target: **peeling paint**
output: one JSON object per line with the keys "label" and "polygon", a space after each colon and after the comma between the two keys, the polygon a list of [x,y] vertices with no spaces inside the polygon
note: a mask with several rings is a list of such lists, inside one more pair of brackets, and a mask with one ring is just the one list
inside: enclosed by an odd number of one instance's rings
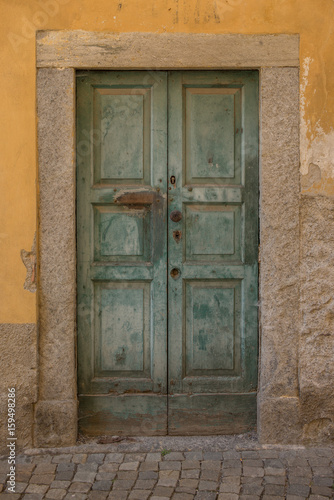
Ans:
{"label": "peeling paint", "polygon": [[23,249],[20,251],[22,261],[26,268],[27,272],[26,278],[23,286],[25,290],[32,292],[36,292],[37,287],[36,264],[36,234],[35,232],[33,243],[31,249],[31,251],[27,251]]}

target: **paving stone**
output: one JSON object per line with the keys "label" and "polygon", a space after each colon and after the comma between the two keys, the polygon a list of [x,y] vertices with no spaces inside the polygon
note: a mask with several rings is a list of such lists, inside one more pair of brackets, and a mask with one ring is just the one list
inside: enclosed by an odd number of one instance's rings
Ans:
{"label": "paving stone", "polygon": [[2,492],[4,493],[0,493],[0,496],[1,500],[18,500],[22,497],[21,496],[20,494],[12,493],[8,493]]}
{"label": "paving stone", "polygon": [[286,500],[305,500],[306,497],[302,496],[294,495],[289,495],[289,493],[286,497]]}
{"label": "paving stone", "polygon": [[265,459],[271,459],[278,458],[279,456],[279,452],[276,450],[259,450],[259,452],[258,453],[260,458]]}
{"label": "paving stone", "polygon": [[208,470],[206,469],[201,472],[201,479],[207,480],[218,481],[220,475],[220,471],[218,470],[212,470],[214,471]]}
{"label": "paving stone", "polygon": [[98,464],[91,463],[89,463],[84,464],[79,464],[77,467],[77,472],[97,472],[98,468]]}
{"label": "paving stone", "polygon": [[182,462],[182,470],[193,469],[199,468],[200,466],[200,462],[197,460],[188,460],[188,459]]}
{"label": "paving stone", "polygon": [[[260,459],[244,459],[242,462],[243,467],[263,467],[263,461]],[[223,466],[224,468],[224,463]]]}
{"label": "paving stone", "polygon": [[21,482],[29,482],[31,477],[31,473],[27,472],[20,472],[16,474],[16,481]]}
{"label": "paving stone", "polygon": [[67,492],[65,489],[51,489],[46,493],[45,498],[47,498],[55,500],[62,500],[65,496]]}
{"label": "paving stone", "polygon": [[202,491],[215,491],[217,488],[217,482],[213,481],[209,481],[201,480],[199,482],[198,489]]}
{"label": "paving stone", "polygon": [[329,477],[321,477],[315,476],[312,481],[312,484],[320,486],[325,486],[332,487],[333,483],[333,478]]}
{"label": "paving stone", "polygon": [[226,492],[227,493],[220,493],[218,496],[218,500],[238,500],[240,495],[231,493]]}
{"label": "paving stone", "polygon": [[23,493],[28,485],[28,483],[18,482],[16,482],[15,487],[15,492],[18,493]]}
{"label": "paving stone", "polygon": [[104,463],[104,464],[99,466],[98,471],[101,472],[110,472],[110,473],[118,471],[119,465],[118,463]]}
{"label": "paving stone", "polygon": [[224,460],[233,459],[240,459],[241,457],[241,453],[237,451],[231,450],[233,451],[229,451],[223,452],[223,458]]}
{"label": "paving stone", "polygon": [[267,495],[264,494],[262,497],[262,500],[284,500],[285,498],[285,496],[281,496]]}
{"label": "paving stone", "polygon": [[179,486],[182,488],[196,489],[198,485],[199,481],[196,479],[181,479],[179,482]]}
{"label": "paving stone", "polygon": [[330,467],[312,467],[312,469],[314,476],[323,477],[332,476],[333,474],[333,469]]}
{"label": "paving stone", "polygon": [[194,497],[197,492],[197,490],[192,488],[183,487],[181,486],[177,486],[175,490],[175,493],[186,493],[192,495],[192,498],[194,498]]}
{"label": "paving stone", "polygon": [[98,472],[95,479],[97,481],[109,480],[113,480],[116,476],[116,471],[114,472]]}
{"label": "paving stone", "polygon": [[[19,454],[16,458],[16,463],[19,464],[32,463],[32,461],[33,457],[27,455],[23,455]],[[7,459],[6,462],[7,464]]]}
{"label": "paving stone", "polygon": [[144,462],[140,464],[140,466],[139,470],[142,471],[158,471],[159,465],[159,463],[157,462],[150,461],[148,462]]}
{"label": "paving stone", "polygon": [[159,471],[159,479],[161,479],[165,478],[165,479],[169,478],[174,479],[178,479],[180,474],[180,472],[179,471],[167,470],[162,470],[164,471]]}
{"label": "paving stone", "polygon": [[272,476],[285,476],[286,474],[286,469],[284,468],[269,467],[265,467],[264,469],[265,475]]}
{"label": "paving stone", "polygon": [[204,491],[200,491],[196,494],[195,499],[196,500],[215,500],[216,496],[216,493],[214,492]]}
{"label": "paving stone", "polygon": [[220,461],[216,461],[208,460],[209,461],[203,461],[201,464],[202,471],[203,469],[216,470],[221,468],[221,463]]}
{"label": "paving stone", "polygon": [[280,496],[284,496],[285,490],[285,485],[270,484],[266,484],[265,486],[264,493],[266,495]]}
{"label": "paving stone", "polygon": [[67,463],[71,462],[72,458],[72,454],[60,454],[62,455],[57,455],[53,457],[52,462],[53,463],[59,464],[60,463]]}
{"label": "paving stone", "polygon": [[[135,489],[148,490],[150,490],[154,488],[154,487],[157,482],[154,478],[153,480],[137,480],[134,486]],[[169,485],[168,485],[162,484],[162,486],[171,486]]]}
{"label": "paving stone", "polygon": [[290,467],[296,466],[305,467],[309,467],[309,463],[308,463],[307,459],[299,457],[293,457],[291,458],[286,460],[287,465]]}
{"label": "paving stone", "polygon": [[263,490],[263,486],[262,486],[255,484],[250,483],[246,484],[243,484],[242,487],[242,494],[245,495],[252,495],[259,496],[262,494]]}
{"label": "paving stone", "polygon": [[309,494],[310,489],[308,485],[293,484],[289,484],[287,488],[287,494],[290,495],[294,495],[298,496],[307,497]]}
{"label": "paving stone", "polygon": [[25,493],[31,493],[44,494],[49,488],[49,486],[48,485],[38,484],[29,484],[25,491]]}
{"label": "paving stone", "polygon": [[145,490],[132,490],[129,496],[129,499],[134,500],[147,500],[147,499],[151,493],[151,491]]}
{"label": "paving stone", "polygon": [[164,460],[171,461],[184,461],[185,459],[183,453],[179,452],[171,452],[164,456]]}
{"label": "paving stone", "polygon": [[254,495],[240,494],[239,497],[240,499],[245,500],[253,500],[260,499],[260,496],[253,494]]}
{"label": "paving stone", "polygon": [[108,500],[126,500],[126,499],[128,496],[129,492],[127,491],[117,490],[119,491],[114,491],[110,492],[109,497],[108,495]]}
{"label": "paving stone", "polygon": [[120,463],[122,462],[124,458],[124,454],[122,453],[110,453],[106,455],[105,459],[105,463],[111,462]]}
{"label": "paving stone", "polygon": [[252,477],[248,476],[246,477],[242,477],[241,480],[242,484],[250,484],[260,486],[262,485],[263,479],[262,477]]}
{"label": "paving stone", "polygon": [[259,467],[243,467],[243,474],[244,476],[259,477],[263,477],[264,475],[264,469]]}
{"label": "paving stone", "polygon": [[69,481],[53,481],[50,486],[51,489],[55,488],[58,489],[67,489],[71,484],[71,482]]}
{"label": "paving stone", "polygon": [[69,490],[70,492],[87,493],[91,488],[91,483],[87,483],[75,482],[70,485]]}
{"label": "paving stone", "polygon": [[182,470],[181,474],[181,478],[186,479],[199,478],[200,471],[195,469],[196,470]]}
{"label": "paving stone", "polygon": [[205,452],[204,455],[204,460],[207,461],[212,461],[210,460],[216,461],[220,461],[223,459],[223,455],[222,452]]}
{"label": "paving stone", "polygon": [[166,487],[158,486],[154,489],[153,494],[155,496],[162,497],[166,497],[170,498],[172,496],[174,489],[170,487]]}
{"label": "paving stone", "polygon": [[126,453],[124,458],[124,462],[133,462],[137,461],[142,462],[145,460],[146,454],[144,453]]}
{"label": "paving stone", "polygon": [[[239,459],[231,459],[227,460],[224,460],[223,464],[222,465],[223,469],[234,468],[241,468],[242,464],[241,460]],[[260,465],[262,466],[262,461]]]}
{"label": "paving stone", "polygon": [[56,474],[55,479],[56,480],[72,480],[72,479],[74,475],[74,471],[68,470],[70,471],[62,471]]}
{"label": "paving stone", "polygon": [[[310,500],[328,500],[329,497],[325,496],[317,495],[312,495],[312,493],[309,497]],[[331,496],[330,498],[332,498]]]}
{"label": "paving stone", "polygon": [[105,458],[105,454],[89,454],[87,458],[86,463],[102,464],[103,463]]}
{"label": "paving stone", "polygon": [[312,477],[312,472],[310,467],[289,467],[289,475],[293,476]]}
{"label": "paving stone", "polygon": [[[24,494],[22,498],[25,500],[42,500],[44,496],[43,494],[38,494],[34,493],[36,494]],[[12,494],[11,497],[12,499]]]}
{"label": "paving stone", "polygon": [[95,481],[92,487],[92,490],[111,491],[110,490],[113,484],[112,481]]}
{"label": "paving stone", "polygon": [[246,451],[242,451],[241,454],[243,459],[255,459],[259,458],[259,452],[256,450],[244,450]]}
{"label": "paving stone", "polygon": [[51,463],[53,457],[49,455],[41,455],[33,457],[33,462],[34,464],[47,463]]}
{"label": "paving stone", "polygon": [[239,474],[238,476],[233,476],[223,477],[222,482],[222,484],[235,484],[240,485],[241,478]]}
{"label": "paving stone", "polygon": [[113,482],[113,490],[128,490],[132,488],[135,482],[135,480],[118,480],[118,479]]}
{"label": "paving stone", "polygon": [[76,464],[74,463],[61,463],[56,466],[57,468],[57,473],[60,472],[65,472],[74,471],[76,467]]}
{"label": "paving stone", "polygon": [[308,460],[309,465],[312,467],[326,467],[330,466],[331,460],[331,458],[329,457],[310,457]]}
{"label": "paving stone", "polygon": [[126,480],[136,480],[138,475],[139,474],[135,471],[118,471],[117,474],[117,479]]}
{"label": "paving stone", "polygon": [[286,481],[285,477],[281,476],[264,476],[263,481],[264,479],[264,484],[271,484],[284,485]]}
{"label": "paving stone", "polygon": [[80,493],[67,493],[65,497],[64,496],[64,500],[86,500],[87,496],[86,494]]}
{"label": "paving stone", "polygon": [[87,454],[74,454],[72,458],[72,462],[75,464],[85,464],[87,459]]}
{"label": "paving stone", "polygon": [[46,463],[40,463],[42,464],[38,464],[33,472],[33,474],[54,474],[56,470],[57,466],[56,464]]}
{"label": "paving stone", "polygon": [[175,488],[177,484],[178,480],[179,479],[171,478],[162,478],[158,480],[157,486],[166,487],[170,487]]}
{"label": "paving stone", "polygon": [[228,493],[239,494],[240,490],[240,485],[238,484],[228,483],[224,483],[220,485],[219,491],[222,493]]}
{"label": "paving stone", "polygon": [[87,500],[106,500],[107,497],[109,493],[108,491],[103,491],[93,490],[95,491],[90,491],[87,498],[89,499]]}
{"label": "paving stone", "polygon": [[180,492],[178,493],[174,493],[173,498],[173,500],[191,500],[193,499],[193,495],[185,493],[180,493]]}
{"label": "paving stone", "polygon": [[292,484],[304,484],[308,485],[310,484],[312,480],[310,477],[294,476],[289,475],[289,483]]}
{"label": "paving stone", "polygon": [[265,459],[264,462],[264,466],[267,468],[284,468],[285,470],[285,464],[279,459]]}
{"label": "paving stone", "polygon": [[161,453],[147,453],[145,461],[148,462],[157,462],[161,461]]}
{"label": "paving stone", "polygon": [[230,468],[226,469],[223,469],[222,472],[223,477],[234,476],[240,476],[241,474],[241,468]]}
{"label": "paving stone", "polygon": [[170,497],[160,496],[153,496],[149,499],[152,500],[169,500]]}
{"label": "paving stone", "polygon": [[96,472],[82,471],[80,471],[76,473],[73,479],[74,482],[89,482],[93,483],[96,475]]}
{"label": "paving stone", "polygon": [[122,463],[119,467],[119,470],[122,470],[135,471],[138,469],[139,465],[139,461],[134,461],[136,462],[126,462]]}
{"label": "paving stone", "polygon": [[54,479],[54,475],[52,474],[38,474],[40,475],[35,475],[31,476],[30,483],[39,484],[51,484],[51,483]]}
{"label": "paving stone", "polygon": [[158,479],[158,473],[154,471],[142,471],[144,472],[139,472],[138,478],[142,480],[147,479]]}
{"label": "paving stone", "polygon": [[334,455],[334,451],[333,448],[317,448],[315,451],[317,456],[321,456],[328,457],[332,459],[333,459]]}
{"label": "paving stone", "polygon": [[159,462],[159,469],[162,470],[181,470],[181,462],[179,461],[162,461],[164,462]]}
{"label": "paving stone", "polygon": [[311,488],[311,494],[317,495],[321,495],[332,498],[334,492],[333,488],[328,487],[324,486],[319,486],[313,485]]}
{"label": "paving stone", "polygon": [[[23,472],[32,473],[38,465],[31,463],[25,463],[23,464],[18,464],[16,468],[16,472]],[[8,469],[6,469],[6,474],[8,471]],[[6,462],[6,466],[8,467],[8,465]],[[0,471],[1,473],[1,469],[0,467]]]}
{"label": "paving stone", "polygon": [[192,461],[203,460],[203,452],[201,451],[194,451],[196,452],[190,451],[192,452],[186,452],[184,453],[186,460]]}

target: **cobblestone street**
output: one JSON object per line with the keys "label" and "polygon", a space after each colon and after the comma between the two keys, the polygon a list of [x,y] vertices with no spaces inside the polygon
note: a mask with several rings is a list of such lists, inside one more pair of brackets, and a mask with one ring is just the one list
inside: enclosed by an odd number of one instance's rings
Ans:
{"label": "cobblestone street", "polygon": [[[219,451],[203,451],[204,448],[218,450],[217,438],[209,437],[193,441],[189,438],[180,438],[177,446],[178,438],[172,438],[170,442],[171,448],[165,447],[169,443],[168,438],[148,438],[150,451],[137,451],[144,448],[144,443],[121,443],[117,445],[82,445],[65,449],[29,450],[17,457],[15,494],[7,492],[6,480],[9,466],[6,457],[1,457],[0,467],[1,491],[0,498],[10,500],[39,500],[44,498],[58,500],[126,500],[168,500],[202,500],[273,499],[301,500],[308,498],[314,500],[333,498],[334,460],[334,448],[274,447],[262,447],[253,443],[236,445],[232,440],[230,448]],[[174,451],[182,447],[184,451]]]}

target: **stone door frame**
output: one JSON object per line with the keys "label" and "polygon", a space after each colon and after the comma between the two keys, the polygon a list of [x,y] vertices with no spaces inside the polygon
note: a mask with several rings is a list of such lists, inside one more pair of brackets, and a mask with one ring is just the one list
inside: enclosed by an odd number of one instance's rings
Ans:
{"label": "stone door frame", "polygon": [[37,33],[38,191],[38,273],[39,381],[38,400],[35,406],[34,446],[62,446],[75,444],[77,436],[76,335],[76,228],[75,197],[76,189],[75,156],[75,70],[93,69],[114,70],[154,70],[199,69],[203,70],[258,69],[260,78],[260,207],[259,346],[258,431],[261,443],[297,443],[301,440],[298,388],[299,290],[299,35],[266,35],[121,33],[117,34],[79,31],[42,31]]}

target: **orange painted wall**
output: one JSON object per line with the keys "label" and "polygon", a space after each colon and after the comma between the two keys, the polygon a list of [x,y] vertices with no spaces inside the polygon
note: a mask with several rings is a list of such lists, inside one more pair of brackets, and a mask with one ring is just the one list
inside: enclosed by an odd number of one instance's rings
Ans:
{"label": "orange painted wall", "polygon": [[[334,60],[333,56],[334,38],[334,0],[49,0],[0,0],[0,90],[1,94],[0,147],[1,196],[0,201],[0,323],[23,323],[36,321],[36,295],[23,288],[26,272],[20,256],[20,249],[30,250],[36,228],[36,180],[37,158],[36,152],[35,45],[35,31],[41,29],[129,32],[244,33],[248,34],[269,33],[299,33],[301,38],[300,54],[301,66],[301,172],[306,180],[302,184],[304,192],[334,196],[334,133],[333,129],[334,101]],[[307,176],[310,164],[316,175]]]}

